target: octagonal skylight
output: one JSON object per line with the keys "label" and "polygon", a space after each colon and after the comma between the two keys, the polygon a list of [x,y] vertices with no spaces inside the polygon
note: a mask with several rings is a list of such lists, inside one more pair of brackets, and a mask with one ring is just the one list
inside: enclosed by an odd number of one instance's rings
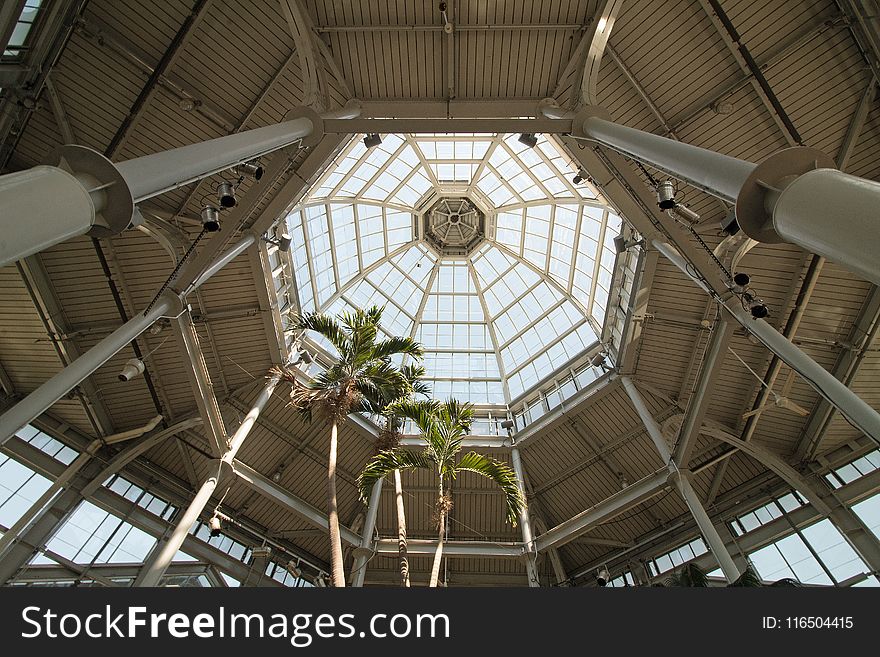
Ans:
{"label": "octagonal skylight", "polygon": [[293,241],[292,257],[296,291],[301,310],[333,313],[374,304],[385,305],[384,329],[388,334],[413,336],[425,346],[425,366],[436,397],[452,395],[479,404],[508,404],[551,377],[596,344],[604,322],[615,259],[613,240],[621,231],[621,220],[588,182],[572,183],[577,169],[554,139],[540,136],[534,149],[521,144],[514,134],[388,135],[379,146],[367,149],[361,137],[353,138],[286,221]]}

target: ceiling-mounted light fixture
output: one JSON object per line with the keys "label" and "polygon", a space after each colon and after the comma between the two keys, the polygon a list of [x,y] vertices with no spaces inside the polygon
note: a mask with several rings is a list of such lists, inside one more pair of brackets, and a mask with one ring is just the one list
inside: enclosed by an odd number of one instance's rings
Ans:
{"label": "ceiling-mounted light fixture", "polygon": [[264,236],[262,237],[263,241],[274,245],[278,247],[281,252],[288,252],[292,243],[292,239],[287,233],[283,233],[275,239]]}
{"label": "ceiling-mounted light fixture", "polygon": [[128,381],[141,375],[145,370],[145,365],[143,361],[138,358],[132,358],[127,361],[118,376],[120,381]]}
{"label": "ceiling-mounted light fixture", "polygon": [[213,537],[219,536],[221,531],[221,521],[219,516],[215,513],[209,520],[210,536]]}
{"label": "ceiling-mounted light fixture", "polygon": [[660,208],[666,210],[674,208],[676,206],[675,195],[675,190],[671,180],[665,180],[659,184],[657,188],[658,204]]}
{"label": "ceiling-mounted light fixture", "polygon": [[238,176],[249,176],[258,182],[262,177],[264,171],[263,167],[256,161],[242,163],[234,167],[233,170]]}
{"label": "ceiling-mounted light fixture", "polygon": [[219,211],[216,207],[209,205],[205,205],[201,211],[201,217],[203,228],[208,232],[215,232],[220,230],[220,222]]}
{"label": "ceiling-mounted light fixture", "polygon": [[616,253],[622,253],[626,250],[627,244],[626,246],[626,241],[623,235],[618,235],[613,238],[613,241]]}
{"label": "ceiling-mounted light fixture", "polygon": [[597,571],[596,580],[599,587],[604,587],[610,582],[611,578],[610,573],[605,565]]}
{"label": "ceiling-mounted light fixture", "polygon": [[378,133],[368,133],[363,139],[364,145],[368,148],[372,148],[381,144],[382,140]]}
{"label": "ceiling-mounted light fixture", "polygon": [[523,133],[518,136],[518,141],[523,144],[529,148],[534,148],[537,144],[537,138],[535,134],[531,133]]}
{"label": "ceiling-mounted light fixture", "polygon": [[217,195],[219,204],[225,208],[230,208],[235,206],[237,202],[235,194],[235,189],[232,183],[225,181],[218,184]]}

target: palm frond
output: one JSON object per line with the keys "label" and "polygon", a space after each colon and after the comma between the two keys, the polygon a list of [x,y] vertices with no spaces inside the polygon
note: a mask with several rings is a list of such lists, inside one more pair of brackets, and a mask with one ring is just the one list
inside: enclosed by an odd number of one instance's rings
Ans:
{"label": "palm frond", "polygon": [[700,567],[693,563],[688,563],[683,565],[679,571],[667,578],[666,585],[672,587],[708,587],[708,579],[705,573]]}
{"label": "palm frond", "polygon": [[423,346],[412,338],[408,337],[392,337],[375,343],[373,350],[373,357],[379,359],[389,358],[395,355],[401,354],[405,354],[420,360],[423,355]]}
{"label": "palm frond", "polygon": [[505,495],[508,521],[515,526],[519,515],[525,504],[515,472],[505,463],[475,452],[469,452],[463,456],[456,467],[456,471],[467,471],[476,473],[492,480],[501,488]]}
{"label": "palm frond", "polygon": [[741,575],[734,581],[727,585],[729,587],[759,587],[763,586],[763,582],[754,569],[749,565]]}
{"label": "palm frond", "polygon": [[342,327],[336,319],[328,315],[321,313],[309,313],[302,315],[293,315],[293,330],[311,330],[325,337],[341,355],[348,347],[348,339]]}
{"label": "palm frond", "polygon": [[371,459],[364,468],[357,480],[357,484],[361,500],[365,503],[368,502],[372,489],[376,482],[395,470],[412,469],[434,469],[433,462],[425,452],[413,452],[407,449],[398,448],[390,450],[382,451]]}

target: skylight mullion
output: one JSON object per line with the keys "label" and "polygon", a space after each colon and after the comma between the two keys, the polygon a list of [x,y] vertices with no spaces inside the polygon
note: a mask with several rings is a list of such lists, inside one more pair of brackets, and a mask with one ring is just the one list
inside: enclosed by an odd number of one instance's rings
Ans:
{"label": "skylight mullion", "polygon": [[329,196],[325,197],[320,197],[322,203],[324,202],[332,204],[349,205],[355,204],[379,207],[383,207],[405,213],[412,213],[414,208],[402,204],[389,201],[385,202],[367,198],[355,197]]}
{"label": "skylight mullion", "polygon": [[550,269],[551,255],[553,248],[554,235],[555,217],[557,207],[555,203],[551,203],[550,206],[551,209],[548,230],[547,245],[547,249],[544,272],[546,276],[550,277]]}
{"label": "skylight mullion", "polygon": [[503,139],[503,135],[498,134],[493,138],[492,142],[486,152],[481,163],[475,171],[470,184],[467,189],[467,194],[472,194],[477,182],[482,175],[491,157],[498,145]]}
{"label": "skylight mullion", "polygon": [[[591,283],[591,288],[588,303],[591,312],[593,305],[595,298],[595,294],[598,281],[599,271],[601,264],[601,256],[604,243],[604,239],[608,221],[608,212],[606,208],[603,212],[601,225],[597,242],[597,249],[594,258],[594,266],[593,277]],[[590,317],[590,311],[586,315]]]}
{"label": "skylight mullion", "polygon": [[387,256],[389,250],[388,233],[387,208],[383,206],[381,215],[382,217],[383,233],[384,251]]}
{"label": "skylight mullion", "polygon": [[[576,199],[582,198],[582,195],[575,189],[574,184],[570,182],[569,178],[564,175],[565,172],[561,172],[557,167],[540,147],[536,147],[534,150],[551,171],[557,172],[557,177],[563,181],[567,189],[572,195]],[[554,148],[561,153],[564,151],[556,144],[553,144]]]}
{"label": "skylight mullion", "polygon": [[562,298],[551,306],[539,317],[534,319],[516,334],[510,338],[500,346],[500,350],[504,350],[508,347],[515,341],[521,337],[541,321],[550,315],[554,311],[565,303],[568,299]]}
{"label": "skylight mullion", "polygon": [[538,278],[538,280],[531,286],[507,305],[497,312],[492,318],[494,319],[502,316],[532,292],[538,288],[544,280],[543,278]]}
{"label": "skylight mullion", "polygon": [[576,222],[573,246],[573,252],[568,284],[566,289],[570,297],[573,293],[573,286],[575,275],[577,259],[579,255],[579,244],[580,236],[584,214],[584,206],[582,204],[578,206],[578,217]]}
{"label": "skylight mullion", "polygon": [[497,365],[506,402],[509,403],[511,398],[507,377],[493,322],[491,320],[487,307],[484,295],[472,261],[468,260],[467,266],[482,309],[490,337],[495,353]]}
{"label": "skylight mullion", "polygon": [[[396,161],[403,151],[407,146],[406,140],[403,140],[401,144],[398,147],[382,165],[378,167],[376,173],[368,180],[364,184],[356,197],[359,198],[361,194],[362,194],[372,187],[381,175],[386,172],[391,164]],[[368,148],[368,154],[370,151]]]}
{"label": "skylight mullion", "polygon": [[330,246],[330,252],[334,277],[335,289],[338,290],[340,286],[340,282],[338,266],[336,254],[335,236],[334,233],[335,227],[334,227],[330,204],[328,202],[325,207],[327,218],[328,234]]}
{"label": "skylight mullion", "polygon": [[[344,293],[351,289],[362,280],[366,279],[367,275],[378,268],[386,262],[403,253],[417,243],[416,239],[400,246],[389,254],[373,263],[367,268],[359,268],[359,272],[354,276],[325,302],[321,307],[321,309],[329,308],[334,302],[343,297]],[[359,252],[359,261],[360,259],[360,250]]]}
{"label": "skylight mullion", "polygon": [[[399,183],[394,189],[390,191],[387,198],[390,199],[396,198],[399,193],[419,171],[419,167],[417,166],[412,169]],[[385,203],[389,207],[393,207],[391,203]],[[409,211],[413,211],[413,208],[409,208]],[[408,142],[404,142],[405,146]]]}
{"label": "skylight mullion", "polygon": [[[335,197],[340,191],[360,168],[369,158],[371,153],[371,149],[366,149],[364,153],[344,176],[334,187],[328,196]],[[353,140],[352,150],[353,150],[361,136],[357,135]]]}
{"label": "skylight mullion", "polygon": [[[358,264],[358,271],[363,273],[364,267],[362,250],[361,246],[360,221],[357,203],[353,203],[352,206],[353,214],[357,256]],[[358,277],[356,275],[353,279]]]}
{"label": "skylight mullion", "polygon": [[[312,187],[313,190],[320,190],[324,185],[325,181],[335,173],[347,157],[356,147],[358,143],[358,137],[353,137],[349,143],[337,157],[331,166],[319,177],[317,181]],[[338,185],[331,189],[331,194],[337,190]],[[343,184],[345,176],[344,175],[339,184]]]}
{"label": "skylight mullion", "polygon": [[[510,376],[512,377],[546,353],[555,346],[564,340],[570,335],[586,324],[589,325],[588,321],[585,319],[572,325],[569,330],[558,336],[541,350],[532,355],[510,372]],[[574,361],[591,348],[592,345],[585,345],[583,349],[569,359],[568,363]]]}
{"label": "skylight mullion", "polygon": [[[554,199],[554,195],[550,193],[540,180],[532,173],[531,168],[526,165],[520,158],[508,145],[504,140],[502,146],[523,171],[529,176],[536,185],[543,193],[546,199]],[[537,150],[537,146],[536,148],[530,150]]]}
{"label": "skylight mullion", "polygon": [[309,230],[308,225],[309,219],[304,208],[300,213],[304,238],[304,244],[306,252],[307,264],[310,275],[310,285],[312,289],[315,310],[319,310],[319,299],[316,281],[316,272],[314,266],[314,259],[311,250],[311,240],[309,236]]}
{"label": "skylight mullion", "polygon": [[[569,297],[564,288],[551,276],[544,276],[543,272],[527,260],[518,256],[503,244],[495,243],[495,247],[521,262],[526,266],[545,280],[547,284],[565,297]],[[570,299],[575,306],[585,317],[589,317],[590,313],[578,299],[572,296]]]}
{"label": "skylight mullion", "polygon": [[[512,194],[514,198],[519,199],[519,202],[524,204],[526,201],[508,182],[505,176],[502,175],[499,170],[495,168],[492,164],[487,161],[485,167],[492,173],[493,173],[506,189]],[[546,205],[546,200],[543,201]]]}
{"label": "skylight mullion", "polygon": [[409,143],[412,147],[422,166],[426,170],[426,174],[436,190],[440,187],[439,181],[432,170],[418,145],[417,141],[409,133],[403,137],[405,137],[405,143]]}

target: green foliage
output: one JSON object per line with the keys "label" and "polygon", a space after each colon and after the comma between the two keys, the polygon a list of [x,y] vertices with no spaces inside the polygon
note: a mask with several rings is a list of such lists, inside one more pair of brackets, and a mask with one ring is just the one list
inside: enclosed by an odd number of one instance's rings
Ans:
{"label": "green foliage", "polygon": [[395,337],[383,340],[377,339],[383,308],[375,307],[342,313],[336,318],[322,313],[311,313],[293,317],[294,330],[316,332],[326,338],[338,352],[338,359],[327,369],[305,384],[299,381],[293,369],[276,370],[291,386],[291,403],[309,422],[316,411],[338,421],[344,419],[349,413],[363,411],[378,413],[391,401],[411,395],[416,389],[423,390],[423,384],[416,379],[425,372],[422,367],[412,365],[402,369],[392,364],[391,360],[394,355],[406,354],[415,359],[422,359],[422,346],[410,337]]}
{"label": "green foliage", "polygon": [[471,451],[458,459],[463,440],[472,424],[474,414],[472,405],[452,399],[446,401],[405,399],[391,404],[387,410],[396,416],[411,419],[416,425],[427,444],[423,451],[418,453],[399,447],[381,452],[372,459],[358,478],[358,483],[361,499],[366,502],[375,483],[394,470],[415,469],[433,470],[440,477],[441,485],[447,480],[454,480],[459,472],[472,472],[488,478],[497,483],[505,494],[508,520],[515,526],[518,515],[524,504],[515,473],[507,464]]}

